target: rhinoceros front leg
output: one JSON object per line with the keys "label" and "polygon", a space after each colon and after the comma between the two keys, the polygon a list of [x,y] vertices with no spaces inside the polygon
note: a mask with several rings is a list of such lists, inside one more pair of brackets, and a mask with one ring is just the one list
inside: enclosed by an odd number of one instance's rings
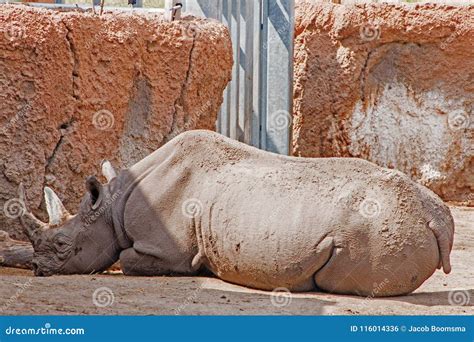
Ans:
{"label": "rhinoceros front leg", "polygon": [[120,261],[123,273],[126,275],[135,276],[157,276],[169,274],[170,270],[163,264],[163,261],[156,257],[148,255],[138,252],[133,248],[129,248],[122,251],[120,255]]}

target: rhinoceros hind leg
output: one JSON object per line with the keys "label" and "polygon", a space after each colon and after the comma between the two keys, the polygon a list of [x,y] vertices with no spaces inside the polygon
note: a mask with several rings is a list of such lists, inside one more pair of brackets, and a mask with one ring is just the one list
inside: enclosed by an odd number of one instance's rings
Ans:
{"label": "rhinoceros hind leg", "polygon": [[136,276],[155,276],[166,275],[170,273],[169,269],[163,267],[162,262],[158,258],[138,252],[133,248],[129,248],[122,251],[120,255],[120,262],[122,270],[125,275]]}
{"label": "rhinoceros hind leg", "polygon": [[315,270],[312,277],[317,288],[318,286],[316,279],[316,276],[319,270],[321,270],[328,262],[331,258],[335,247],[334,245],[334,241],[333,237],[327,236],[319,243],[316,249],[316,253],[318,257],[315,266]]}
{"label": "rhinoceros hind leg", "polygon": [[314,253],[311,259],[305,261],[303,265],[299,265],[304,269],[307,270],[301,279],[303,279],[300,282],[292,284],[288,289],[293,292],[303,292],[314,291],[318,289],[318,287],[315,281],[315,274],[327,263],[331,256],[334,248],[333,236],[326,236],[317,244],[314,250]]}

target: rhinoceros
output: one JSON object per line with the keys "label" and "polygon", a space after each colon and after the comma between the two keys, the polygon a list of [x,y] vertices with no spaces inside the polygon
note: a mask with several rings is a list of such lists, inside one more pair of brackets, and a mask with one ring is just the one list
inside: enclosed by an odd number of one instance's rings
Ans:
{"label": "rhinoceros", "polygon": [[262,290],[285,288],[291,291],[321,290],[334,293],[368,296],[389,296],[406,294],[415,290],[440,267],[449,274],[454,231],[454,223],[449,209],[437,195],[400,172],[380,167],[364,160],[353,158],[307,158],[284,156],[260,150],[210,131],[189,131],[179,135],[133,166],[116,173],[108,161],[101,166],[108,183],[102,185],[93,175],[85,180],[87,192],[83,198],[77,215],[69,214],[53,190],[45,187],[45,201],[50,219],[48,224],[41,222],[28,211],[20,218],[34,249],[33,263],[36,276],[47,276],[57,274],[87,274],[103,271],[119,260],[124,274],[137,276],[180,275],[191,276],[209,272],[226,281]]}

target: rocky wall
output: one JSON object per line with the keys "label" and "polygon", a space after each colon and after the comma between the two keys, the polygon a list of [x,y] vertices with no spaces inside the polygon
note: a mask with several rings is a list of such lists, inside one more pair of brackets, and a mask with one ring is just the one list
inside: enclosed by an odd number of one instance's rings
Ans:
{"label": "rocky wall", "polygon": [[43,186],[48,185],[54,189],[71,212],[75,211],[84,192],[84,180],[87,175],[100,174],[100,160],[109,159],[117,167],[126,167],[138,161],[181,132],[191,129],[214,129],[218,110],[222,101],[222,93],[231,76],[232,60],[231,42],[227,29],[218,22],[190,17],[174,22],[165,22],[161,14],[140,14],[123,11],[107,12],[100,16],[88,11],[56,11],[19,5],[0,5],[0,210],[0,228],[10,233],[13,238],[22,238],[17,218],[18,212],[17,188],[21,181],[26,187],[28,206],[44,220]]}
{"label": "rocky wall", "polygon": [[298,156],[325,157],[334,156],[363,158],[385,167],[399,169],[429,187],[447,201],[474,202],[474,6],[460,6],[425,4],[353,4],[341,5],[301,0],[297,2],[296,14],[293,154]]}

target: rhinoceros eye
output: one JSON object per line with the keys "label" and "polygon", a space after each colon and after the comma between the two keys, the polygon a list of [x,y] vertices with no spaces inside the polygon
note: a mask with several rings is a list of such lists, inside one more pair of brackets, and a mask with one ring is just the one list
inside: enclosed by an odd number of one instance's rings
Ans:
{"label": "rhinoceros eye", "polygon": [[58,241],[54,243],[55,248],[57,257],[61,260],[65,260],[68,258],[72,251],[71,246],[70,244],[64,241]]}
{"label": "rhinoceros eye", "polygon": [[60,252],[63,252],[69,248],[71,244],[69,240],[66,236],[60,235],[55,238],[54,243],[56,250]]}

